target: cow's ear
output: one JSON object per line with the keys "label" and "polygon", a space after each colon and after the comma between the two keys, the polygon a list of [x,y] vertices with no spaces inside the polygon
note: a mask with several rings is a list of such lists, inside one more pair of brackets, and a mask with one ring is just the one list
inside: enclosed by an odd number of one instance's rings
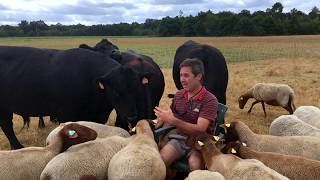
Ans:
{"label": "cow's ear", "polygon": [[94,51],[95,49],[91,47],[86,44],[82,44],[78,46],[80,47],[78,48],[87,49]]}

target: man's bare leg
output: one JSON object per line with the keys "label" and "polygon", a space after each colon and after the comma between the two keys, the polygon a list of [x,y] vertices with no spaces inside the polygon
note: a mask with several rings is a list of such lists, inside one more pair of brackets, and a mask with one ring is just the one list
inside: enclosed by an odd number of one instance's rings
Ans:
{"label": "man's bare leg", "polygon": [[202,156],[200,152],[195,150],[193,150],[192,149],[191,154],[188,160],[190,169],[192,171],[197,170],[204,169],[204,161]]}

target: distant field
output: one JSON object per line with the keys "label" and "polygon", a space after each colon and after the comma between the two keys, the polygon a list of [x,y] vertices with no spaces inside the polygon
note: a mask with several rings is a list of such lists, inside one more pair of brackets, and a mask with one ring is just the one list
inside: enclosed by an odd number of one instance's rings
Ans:
{"label": "distant field", "polygon": [[[171,67],[175,52],[178,46],[190,39],[203,43],[209,44],[220,49],[225,56],[228,62],[248,61],[268,59],[302,57],[320,57],[320,35],[315,36],[281,36],[259,37],[171,37],[165,38],[151,37],[112,37],[108,38],[122,50],[130,49],[138,51],[153,57],[161,67],[166,68]],[[82,43],[85,43],[89,45],[94,45],[104,37],[52,37],[22,38],[0,38],[0,45],[12,45],[29,46],[43,48],[48,48],[65,49],[77,47]]]}
{"label": "distant field", "polygon": [[[161,65],[166,81],[165,93],[160,103],[162,108],[167,108],[171,101],[165,96],[169,93],[174,93],[176,90],[171,75],[171,70],[172,62],[175,51],[178,46],[188,39],[192,39],[199,42],[210,44],[222,50],[228,62],[229,74],[229,81],[227,93],[227,104],[229,108],[226,117],[226,121],[240,120],[244,122],[257,133],[267,133],[270,124],[274,118],[287,113],[284,109],[277,107],[273,107],[266,105],[266,109],[268,117],[264,118],[263,112],[260,104],[257,104],[250,115],[246,113],[252,102],[252,100],[248,102],[244,110],[240,110],[238,106],[237,99],[240,95],[257,82],[265,82],[284,83],[290,85],[294,89],[296,96],[296,106],[307,105],[312,105],[320,107],[320,36],[284,36],[282,37],[252,37],[208,38],[204,37],[196,38],[135,38],[111,37],[111,41],[119,46],[121,50],[132,49],[152,56]],[[86,43],[92,45],[101,40],[101,37],[51,37],[47,38],[4,38],[0,39],[0,45],[13,45],[65,49],[75,47],[82,43]],[[14,127],[19,140],[25,145],[30,146],[43,146],[47,135],[56,126],[46,120],[46,129],[41,130],[37,128],[38,118],[32,119],[30,129],[19,132],[22,125],[22,121],[21,117],[16,115],[14,118]],[[9,145],[7,140],[2,131],[0,131],[0,149],[8,149]],[[114,113],[110,118],[110,125],[115,120]],[[264,61],[253,61],[253,60],[263,60]]]}

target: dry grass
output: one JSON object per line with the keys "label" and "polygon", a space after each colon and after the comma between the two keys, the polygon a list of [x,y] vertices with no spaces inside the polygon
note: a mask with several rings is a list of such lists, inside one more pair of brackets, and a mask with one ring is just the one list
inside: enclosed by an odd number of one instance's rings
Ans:
{"label": "dry grass", "polygon": [[[260,104],[257,104],[249,116],[246,112],[250,106],[252,101],[250,100],[243,111],[238,108],[237,98],[250,87],[256,83],[263,82],[284,83],[289,85],[294,89],[296,96],[296,106],[305,105],[312,105],[320,107],[320,59],[313,56],[307,56],[300,58],[283,58],[271,59],[260,61],[252,61],[228,63],[229,73],[229,82],[227,94],[227,104],[229,108],[226,117],[226,121],[240,120],[246,122],[256,133],[267,133],[269,126],[273,119],[283,114],[287,114],[287,111],[279,107],[273,107],[266,105],[266,109],[268,117],[264,118],[263,112]],[[286,48],[291,41],[301,41],[301,48],[306,51],[318,49],[320,53],[320,36],[295,36],[290,38],[280,37],[229,38],[192,38],[194,40],[224,47],[232,48],[239,47],[260,47],[262,41],[265,46]],[[18,138],[23,145],[30,146],[44,146],[47,134],[56,126],[46,119],[46,128],[41,130],[37,128],[38,118],[31,119],[31,129],[19,132],[23,124],[20,116],[14,115],[14,128]],[[48,44],[48,38],[44,40],[40,38],[38,39],[0,39],[0,44],[15,45],[22,45],[38,47],[66,48],[74,46],[84,42],[92,45],[99,41],[100,37],[89,37],[77,39],[73,38],[70,39],[66,38],[54,39],[53,44]],[[171,55],[166,55],[172,59],[177,46],[189,38],[113,38],[113,41],[121,47],[137,47],[142,45],[146,48],[150,45],[148,52],[155,52],[153,45],[158,45],[162,47],[170,48]],[[174,93],[176,90],[172,79],[171,68],[164,68],[162,69],[166,79],[166,85],[165,92],[161,101],[161,107],[166,108],[170,105],[171,101],[165,96],[169,93]],[[9,149],[9,145],[7,140],[2,131],[0,131],[0,149]],[[115,112],[110,117],[110,124],[114,123]]]}
{"label": "dry grass", "polygon": [[[309,59],[300,58],[296,59],[282,59],[259,61],[228,64],[230,78],[227,93],[227,103],[229,108],[226,117],[226,121],[240,120],[246,122],[256,133],[267,133],[269,126],[273,119],[283,114],[287,114],[286,110],[279,107],[272,107],[267,105],[266,109],[268,117],[264,118],[263,112],[260,104],[257,104],[254,108],[251,114],[247,114],[247,111],[250,106],[252,101],[249,101],[244,110],[239,110],[237,100],[240,94],[244,92],[254,84],[260,82],[264,82],[285,83],[289,85],[294,89],[296,96],[296,100],[295,101],[297,106],[304,105],[312,105],[320,107],[320,68],[314,68],[316,67],[320,67],[320,60],[316,59]],[[22,121],[21,117],[16,115],[14,118],[14,127],[19,140],[24,144],[30,146],[43,146],[47,135],[56,125],[52,124],[46,119],[45,121],[47,125],[45,129],[42,130],[37,128],[38,119],[35,118],[31,120],[31,126],[29,130],[25,130],[19,133],[19,131],[22,126]],[[165,96],[169,93],[173,93],[176,91],[175,86],[171,77],[171,69],[162,69],[166,78],[166,87],[164,95],[161,101],[161,107],[166,108],[170,105],[171,101]],[[0,138],[0,145],[1,149],[8,149],[9,145],[7,140],[1,131]],[[115,114],[113,114],[110,119],[111,125],[114,120]],[[277,72],[276,74],[269,72]]]}

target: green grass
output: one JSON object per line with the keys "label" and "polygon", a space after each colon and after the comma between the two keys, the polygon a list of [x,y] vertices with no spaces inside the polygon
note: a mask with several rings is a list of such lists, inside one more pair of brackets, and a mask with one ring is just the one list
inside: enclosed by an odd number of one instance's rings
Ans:
{"label": "green grass", "polygon": [[[150,56],[163,68],[172,67],[173,60],[176,49],[184,42],[189,39],[214,46],[221,50],[228,63],[243,61],[251,61],[269,59],[287,58],[308,57],[320,57],[320,36],[294,36],[250,37],[178,37],[160,38],[158,37],[108,37],[111,41],[119,47],[122,52],[129,49],[137,51]],[[28,46],[40,48],[67,49],[77,47],[83,43],[93,46],[103,38],[99,36],[71,36],[67,37],[26,37],[0,38],[0,45],[23,46]]]}

